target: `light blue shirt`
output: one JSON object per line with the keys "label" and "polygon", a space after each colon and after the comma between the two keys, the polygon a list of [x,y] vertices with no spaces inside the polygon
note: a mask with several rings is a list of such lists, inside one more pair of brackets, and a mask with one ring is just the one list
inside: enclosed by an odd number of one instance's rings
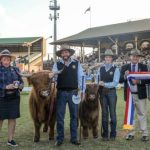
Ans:
{"label": "light blue shirt", "polygon": [[[120,76],[120,72],[119,68],[116,68],[114,74],[113,81],[111,82],[104,83],[104,87],[109,88],[113,88],[117,86],[119,82]],[[98,80],[101,81],[100,69],[101,67],[97,70],[96,81],[98,84]],[[106,71],[109,71],[110,70],[113,65],[114,67],[114,64],[110,65],[109,65],[109,69],[108,66],[108,65],[104,64],[103,66],[104,66]]]}
{"label": "light blue shirt", "polygon": [[[86,87],[85,80],[85,75],[83,71],[83,69],[79,61],[78,63],[78,83],[79,89],[83,92],[85,92]],[[53,66],[52,72],[53,71],[54,72],[58,71],[57,64],[56,62]],[[68,64],[65,66],[67,67],[73,62],[75,62],[75,60],[71,58],[70,57]],[[64,63],[63,59],[60,59],[59,62],[61,62],[63,65]],[[83,81],[83,90],[82,87],[82,79]],[[55,78],[57,81],[57,76]]]}

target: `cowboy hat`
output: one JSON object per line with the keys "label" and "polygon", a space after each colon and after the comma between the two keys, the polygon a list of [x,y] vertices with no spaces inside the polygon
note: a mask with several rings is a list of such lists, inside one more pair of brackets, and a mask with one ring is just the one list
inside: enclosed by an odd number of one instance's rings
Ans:
{"label": "cowboy hat", "polygon": [[111,51],[113,50],[110,49],[106,49],[105,53],[101,54],[101,57],[104,58],[106,56],[112,56],[114,60],[115,59],[118,57]]}
{"label": "cowboy hat", "polygon": [[71,56],[76,52],[72,49],[71,49],[69,45],[63,44],[63,46],[62,44],[60,48],[57,52],[56,50],[56,55],[59,57],[61,57],[61,52],[65,50],[69,51],[70,52],[70,56]]}
{"label": "cowboy hat", "polygon": [[15,60],[17,58],[13,55],[12,55],[10,51],[6,49],[4,49],[0,54],[0,61],[2,57],[5,56],[12,58],[11,59],[11,60]]}
{"label": "cowboy hat", "polygon": [[129,57],[131,55],[136,56],[145,57],[141,54],[140,50],[136,49],[132,49],[129,54]]}

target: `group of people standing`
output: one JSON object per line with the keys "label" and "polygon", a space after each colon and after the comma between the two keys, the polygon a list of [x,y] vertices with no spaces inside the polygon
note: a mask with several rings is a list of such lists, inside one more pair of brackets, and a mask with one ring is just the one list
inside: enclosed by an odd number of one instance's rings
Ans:
{"label": "group of people standing", "polygon": [[[110,137],[111,140],[115,140],[116,136],[116,130],[117,122],[116,109],[117,99],[116,88],[114,88],[118,85],[119,81],[120,83],[124,83],[124,100],[126,101],[128,92],[129,84],[128,86],[127,75],[131,72],[147,72],[148,70],[146,65],[141,63],[140,62],[140,58],[143,57],[140,51],[141,50],[134,49],[129,53],[130,63],[122,66],[121,70],[120,70],[113,64],[113,60],[116,56],[113,54],[111,50],[106,50],[104,56],[103,54],[105,62],[103,66],[99,68],[97,75],[98,78],[99,76],[100,94],[100,100],[102,112],[102,127],[103,129],[102,134],[102,138],[107,141]],[[129,81],[131,85],[130,87],[131,93],[133,99],[134,107],[136,110],[138,118],[139,124],[139,128],[142,134],[141,140],[143,141],[147,141],[148,139],[147,118],[147,114],[146,101],[147,97],[146,88],[146,84],[149,84],[150,82],[149,80],[137,80],[133,78]],[[134,138],[135,133],[135,129],[133,128],[126,136],[126,140],[133,140]],[[110,134],[109,131],[109,114],[110,116]],[[135,119],[134,121],[134,126],[135,128]]]}
{"label": "group of people standing", "polygon": [[[143,57],[140,50],[134,49],[129,53],[130,63],[123,65],[121,69],[115,66],[113,62],[117,57],[110,49],[107,49],[104,54],[100,55],[104,61],[104,64],[98,69],[96,77],[97,77],[97,84],[99,84],[99,91],[100,101],[102,113],[102,139],[106,141],[109,140],[115,140],[117,135],[116,126],[117,128],[117,118],[116,111],[117,99],[116,86],[120,83],[124,83],[124,100],[126,100],[128,86],[127,79],[127,75],[131,72],[147,72],[148,70],[145,64],[140,63],[140,58]],[[85,95],[86,84],[85,83],[85,79],[81,78],[84,76],[83,70],[79,62],[71,58],[75,51],[71,49],[67,45],[63,45],[59,51],[57,51],[56,55],[61,58],[58,62],[54,64],[53,70],[54,72],[60,70],[65,66],[65,68],[62,74],[58,75],[57,79],[57,91],[58,89],[57,98],[57,102],[56,107],[58,108],[56,118],[57,116],[57,137],[55,145],[59,146],[63,143],[64,137],[64,120],[66,103],[68,102],[69,106],[70,116],[70,121],[71,143],[79,146],[80,142],[77,139],[77,105],[73,103],[72,98],[74,94],[77,94],[78,87],[80,87],[81,93],[81,100],[84,101]],[[147,116],[146,100],[147,98],[146,88],[146,84],[150,83],[149,80],[138,80],[134,78],[130,80],[131,86],[131,92],[133,99],[134,106],[136,110],[138,118],[139,123],[139,127],[142,134],[141,141],[148,141]],[[126,140],[133,140],[135,132],[134,127],[126,136]],[[109,115],[110,117],[110,128],[109,125]],[[135,120],[134,125],[135,127]]]}
{"label": "group of people standing", "polygon": [[[64,140],[64,121],[66,108],[66,104],[68,103],[70,115],[70,142],[75,145],[80,145],[77,135],[78,104],[73,101],[73,97],[78,95],[78,89],[80,89],[80,95],[81,101],[85,101],[85,88],[86,90],[85,76],[80,62],[70,57],[76,52],[67,45],[62,45],[60,49],[56,53],[57,56],[60,57],[59,61],[54,64],[52,71],[56,72],[63,69],[62,73],[58,74],[55,78],[57,85],[56,115],[57,131],[57,135],[56,139],[55,146],[61,146]],[[139,50],[133,49],[130,54],[130,63],[122,66],[121,70],[115,66],[113,62],[117,57],[117,56],[113,54],[112,50],[108,49],[102,55],[102,59],[104,59],[104,64],[98,69],[97,74],[97,84],[99,84],[99,89],[100,101],[102,113],[102,139],[106,141],[109,140],[115,140],[117,135],[116,126],[117,128],[117,117],[116,112],[117,98],[116,87],[119,82],[124,83],[124,99],[126,99],[128,85],[127,80],[127,75],[131,72],[135,72],[148,71],[146,65],[140,63],[140,58],[142,56]],[[4,119],[8,119],[8,140],[7,144],[13,146],[17,146],[16,142],[13,139],[15,128],[16,122],[16,118],[20,117],[20,112],[19,108],[20,100],[20,92],[23,87],[23,81],[19,73],[19,70],[15,67],[11,67],[10,63],[14,58],[7,49],[0,53],[0,130]],[[147,117],[146,98],[147,98],[146,89],[147,80],[141,80],[131,79],[131,91],[133,98],[134,105],[138,116],[139,126],[142,133],[141,141],[148,141]],[[131,140],[134,138],[135,130],[131,130],[126,136],[126,140]],[[110,128],[109,125],[109,115],[110,117]],[[20,84],[15,85],[16,81]]]}

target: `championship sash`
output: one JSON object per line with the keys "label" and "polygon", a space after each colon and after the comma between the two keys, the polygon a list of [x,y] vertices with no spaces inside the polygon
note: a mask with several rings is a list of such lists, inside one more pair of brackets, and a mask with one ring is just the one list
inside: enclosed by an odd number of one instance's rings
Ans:
{"label": "championship sash", "polygon": [[[130,80],[132,79],[141,80],[146,79],[150,79],[150,72],[130,72],[127,77],[128,86],[127,91],[126,102],[125,109],[124,120],[124,124],[123,128],[126,129],[131,130],[133,129],[134,119],[134,106],[133,99],[130,88],[131,85]],[[149,96],[149,93],[148,94]]]}

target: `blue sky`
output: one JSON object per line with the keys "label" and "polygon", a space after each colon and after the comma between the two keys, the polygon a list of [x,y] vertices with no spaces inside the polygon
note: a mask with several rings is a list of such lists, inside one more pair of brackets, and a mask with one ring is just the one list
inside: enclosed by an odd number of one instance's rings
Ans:
{"label": "blue sky", "polygon": [[[58,21],[58,39],[77,33],[89,27],[89,22],[90,14],[88,11],[85,15],[84,12],[91,5],[91,23],[92,27],[121,22],[124,22],[128,20],[135,20],[139,19],[150,18],[149,8],[150,4],[150,0],[57,0],[60,5],[60,17]],[[49,0],[0,0],[0,37],[12,37],[35,36],[43,36],[46,38],[53,35],[53,23],[49,19],[49,15],[50,11],[48,7],[49,5]],[[51,53],[51,47],[48,46],[47,51]],[[52,41],[52,39],[48,39],[47,43]]]}

